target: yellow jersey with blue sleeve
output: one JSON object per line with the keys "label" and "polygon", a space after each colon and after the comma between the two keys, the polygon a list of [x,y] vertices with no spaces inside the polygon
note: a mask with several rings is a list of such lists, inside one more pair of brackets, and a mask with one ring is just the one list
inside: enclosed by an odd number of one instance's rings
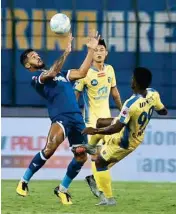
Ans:
{"label": "yellow jersey with blue sleeve", "polygon": [[159,93],[152,88],[148,88],[146,98],[138,94],[130,97],[124,104],[120,113],[118,117],[116,117],[112,123],[115,123],[116,119],[117,120],[126,125],[125,126],[120,133],[114,134],[110,136],[104,136],[105,145],[103,147],[101,151],[101,155],[106,161],[113,160],[117,162],[121,160],[134,150],[138,145],[142,143],[144,136],[145,129],[148,124],[150,120],[154,110],[158,111],[164,108],[164,106],[161,101]]}
{"label": "yellow jersey with blue sleeve", "polygon": [[111,116],[110,111],[109,102],[109,98],[111,87],[115,87],[116,85],[116,80],[113,67],[111,65],[105,64],[103,70],[99,71],[94,67],[93,66],[89,69],[86,77],[80,80],[76,81],[74,88],[76,90],[80,92],[83,92],[84,106],[84,116],[86,125],[90,126],[95,127],[97,119],[103,117],[103,118],[107,118]]}
{"label": "yellow jersey with blue sleeve", "polygon": [[118,118],[120,122],[125,124],[125,125],[124,129],[120,132],[120,145],[124,148],[133,147],[135,148],[143,141],[144,137],[144,133],[145,129],[149,122],[152,116],[154,110],[158,111],[164,108],[164,106],[161,101],[159,93],[155,90],[151,88],[148,88],[146,97],[142,97],[144,96],[138,94],[136,95],[131,96],[124,104],[122,109],[118,117]]}

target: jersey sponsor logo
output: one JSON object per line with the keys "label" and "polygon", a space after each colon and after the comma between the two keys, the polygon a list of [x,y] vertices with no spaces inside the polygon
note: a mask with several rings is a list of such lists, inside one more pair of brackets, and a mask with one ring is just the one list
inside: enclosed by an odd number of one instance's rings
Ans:
{"label": "jersey sponsor logo", "polygon": [[34,167],[37,167],[38,165],[34,163],[33,162]]}
{"label": "jersey sponsor logo", "polygon": [[126,117],[127,117],[129,112],[129,108],[125,107],[124,107],[121,112],[121,116]]}
{"label": "jersey sponsor logo", "polygon": [[95,79],[94,78],[91,82],[91,85],[94,86],[98,85],[98,81]]}
{"label": "jersey sponsor logo", "polygon": [[108,87],[104,86],[105,87],[101,87],[98,91],[97,94],[99,95],[94,98],[96,100],[104,99],[107,99],[109,95],[108,94]]}
{"label": "jersey sponsor logo", "polygon": [[111,77],[108,77],[108,83],[111,83]]}
{"label": "jersey sponsor logo", "polygon": [[52,80],[55,81],[67,82],[67,81],[64,77],[60,76],[56,77]]}
{"label": "jersey sponsor logo", "polygon": [[105,72],[101,72],[97,74],[98,77],[102,77],[106,76],[106,73]]}
{"label": "jersey sponsor logo", "polygon": [[127,113],[125,110],[121,113],[124,115],[128,114]]}
{"label": "jersey sponsor logo", "polygon": [[98,94],[99,96],[107,94],[108,90],[109,89],[105,86],[103,87],[98,90]]}

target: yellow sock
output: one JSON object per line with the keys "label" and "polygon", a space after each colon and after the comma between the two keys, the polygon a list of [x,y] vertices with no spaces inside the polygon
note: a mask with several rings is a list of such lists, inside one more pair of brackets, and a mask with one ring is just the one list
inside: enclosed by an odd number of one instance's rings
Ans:
{"label": "yellow sock", "polygon": [[94,167],[94,175],[96,181],[97,187],[100,190],[98,191],[102,191],[107,198],[108,198],[112,197],[112,193],[111,178],[110,172],[109,170],[101,171],[97,171],[96,168],[95,163],[94,161],[94,166],[93,165],[93,161],[92,164],[92,171]]}
{"label": "yellow sock", "polygon": [[102,191],[107,198],[111,198],[112,196],[112,191],[111,180],[110,171],[108,170],[104,170],[106,171],[97,171],[96,173],[96,177],[100,187]]}
{"label": "yellow sock", "polygon": [[104,191],[101,189],[101,185],[100,187],[99,182],[97,178],[97,170],[95,165],[95,161],[91,161],[91,164],[92,172],[96,181],[97,187],[99,191]]}
{"label": "yellow sock", "polygon": [[[98,143],[103,137],[102,135],[98,134],[96,135],[91,136],[91,138],[89,140],[89,145],[96,146]],[[97,170],[95,165],[95,161],[91,161],[91,164],[92,172],[96,181],[97,187],[99,191],[102,191],[101,186],[99,184],[98,180],[96,178],[96,174]],[[93,156],[95,155],[92,155],[92,160],[95,159],[96,156],[97,155]]]}
{"label": "yellow sock", "polygon": [[[109,170],[101,171],[97,171],[95,164],[95,162],[93,161],[91,162],[92,172],[96,181],[97,186],[98,190],[103,192],[106,197],[108,198],[112,197],[112,192],[111,181],[111,177],[110,172]],[[97,145],[98,142],[103,139],[103,135],[101,135],[97,134],[92,136],[90,141],[89,142],[90,145]]]}

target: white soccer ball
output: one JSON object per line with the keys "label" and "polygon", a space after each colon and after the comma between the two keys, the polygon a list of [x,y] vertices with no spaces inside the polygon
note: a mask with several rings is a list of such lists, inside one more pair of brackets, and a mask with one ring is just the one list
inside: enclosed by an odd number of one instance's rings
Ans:
{"label": "white soccer ball", "polygon": [[70,20],[65,14],[59,13],[57,14],[56,14],[51,18],[50,23],[50,27],[53,32],[60,34],[68,33],[69,32],[71,27]]}

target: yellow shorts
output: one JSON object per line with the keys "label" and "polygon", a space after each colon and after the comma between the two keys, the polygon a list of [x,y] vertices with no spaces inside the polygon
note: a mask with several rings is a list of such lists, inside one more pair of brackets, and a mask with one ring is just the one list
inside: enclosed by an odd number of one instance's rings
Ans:
{"label": "yellow shorts", "polygon": [[100,153],[104,160],[109,161],[113,164],[112,165],[120,161],[121,160],[133,151],[134,151],[134,148],[130,148],[126,149],[122,148],[119,146],[120,140],[120,135],[119,137],[116,133],[115,135],[111,135],[105,138],[106,143],[102,146],[101,151]]}
{"label": "yellow shorts", "polygon": [[[102,139],[101,139],[97,142],[96,143],[92,143],[92,145],[97,145],[95,146],[101,147],[104,143],[103,137]],[[91,123],[86,123],[86,127],[91,127],[96,128],[96,120],[94,124],[93,122]],[[87,137],[88,139],[88,144],[90,142],[92,135],[88,135]]]}

